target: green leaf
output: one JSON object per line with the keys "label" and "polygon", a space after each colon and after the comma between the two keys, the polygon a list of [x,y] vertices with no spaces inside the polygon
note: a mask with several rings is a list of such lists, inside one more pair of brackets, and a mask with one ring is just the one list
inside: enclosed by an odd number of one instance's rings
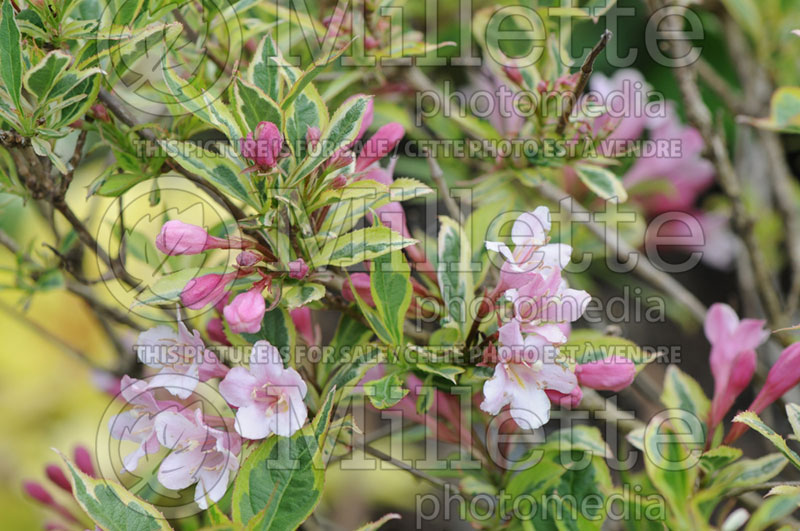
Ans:
{"label": "green leaf", "polygon": [[471,267],[472,254],[468,238],[459,223],[446,216],[440,216],[440,229],[438,239],[438,269],[437,274],[440,291],[450,319],[457,324],[462,333],[462,338],[466,336],[472,324],[472,303],[474,299],[474,279]]}
{"label": "green leaf", "polygon": [[283,61],[280,52],[271,36],[267,35],[261,41],[248,68],[247,75],[249,82],[259,88],[269,97],[275,102],[279,101],[281,97],[281,90],[282,86],[281,82],[280,65]]}
{"label": "green leaf", "polygon": [[25,88],[31,93],[36,96],[40,104],[46,101],[49,92],[63,73],[70,61],[70,56],[59,50],[53,50],[32,68],[26,72],[23,81]]}
{"label": "green leaf", "polygon": [[295,100],[311,82],[311,81],[323,71],[326,66],[340,57],[347,49],[347,47],[343,47],[335,53],[326,55],[323,60],[312,63],[297,81],[292,86],[284,99],[281,103],[281,108],[285,110],[289,108]]}
{"label": "green leaf", "polygon": [[322,131],[318,148],[308,155],[292,176],[291,184],[296,184],[300,182],[339,149],[353,142],[358,134],[370,97],[360,96],[354,98],[346,103],[335,112],[328,125]]}
{"label": "green leaf", "polygon": [[697,417],[703,421],[707,418],[710,407],[710,402],[703,391],[700,385],[691,377],[673,365],[669,365],[667,369],[664,383],[664,387],[661,396],[661,402],[667,407],[691,412]]}
{"label": "green leaf", "polygon": [[758,432],[769,440],[780,451],[790,460],[795,467],[800,468],[800,456],[788,447],[784,438],[777,433],[764,423],[757,414],[751,411],[745,411],[734,417],[733,422],[743,423]]}
{"label": "green leaf", "polygon": [[96,192],[99,195],[105,197],[118,197],[139,183],[152,178],[148,175],[143,173],[135,173],[124,172],[122,173],[114,173],[107,176],[99,186]]}
{"label": "green leaf", "polygon": [[607,200],[616,197],[620,203],[625,202],[628,197],[624,187],[616,175],[606,168],[596,165],[579,163],[574,166],[575,171],[583,183],[592,191],[600,197]]}
{"label": "green leaf", "polygon": [[765,37],[765,26],[758,6],[755,0],[722,0],[722,4],[739,26],[745,30],[757,45],[764,41]]}
{"label": "green leaf", "polygon": [[372,270],[370,274],[370,288],[379,316],[393,340],[393,345],[402,345],[404,341],[403,327],[405,320],[406,313],[410,305],[412,294],[412,286],[410,280],[410,270],[402,251],[394,251],[375,258],[372,262]]}
{"label": "green leaf", "polygon": [[273,436],[261,443],[243,464],[235,481],[232,499],[233,521],[248,524],[248,529],[261,530],[288,531],[296,529],[305,521],[320,501],[324,482],[324,470],[322,465],[320,448],[311,426],[307,426],[289,438]]}
{"label": "green leaf", "polygon": [[785,408],[787,416],[793,431],[796,439],[800,441],[800,407],[796,404],[791,403],[787,403]]}
{"label": "green leaf", "polygon": [[288,309],[291,310],[305,306],[311,302],[318,300],[324,297],[326,291],[324,285],[312,282],[300,282],[294,284],[284,285],[281,297],[282,304]]}
{"label": "green leaf", "polygon": [[713,493],[724,492],[734,489],[753,486],[768,481],[773,478],[785,468],[787,461],[785,457],[778,453],[766,455],[757,459],[742,459],[720,470],[708,487],[708,491]]}
{"label": "green leaf", "polygon": [[158,141],[167,154],[185,169],[206,179],[226,193],[255,207],[254,194],[250,194],[241,176],[241,170],[232,161],[221,154],[211,152],[197,145],[188,142]]}
{"label": "green leaf", "polygon": [[370,381],[364,384],[364,390],[372,405],[378,409],[385,409],[394,406],[404,397],[408,394],[409,390],[402,387],[402,381],[399,373],[395,372],[387,375],[379,379]]}
{"label": "green leaf", "polygon": [[453,365],[443,364],[439,364],[417,363],[416,368],[426,373],[439,376],[457,385],[456,375],[457,376],[465,371],[464,367]]}
{"label": "green leaf", "polygon": [[577,364],[603,360],[611,356],[619,356],[632,360],[636,366],[637,372],[644,368],[648,362],[653,361],[654,357],[647,357],[646,353],[637,345],[628,339],[607,335],[599,331],[588,329],[580,329],[572,331],[567,342],[560,347],[561,352],[574,359]]}
{"label": "green leaf", "polygon": [[404,248],[415,243],[415,240],[404,238],[399,234],[386,227],[369,227],[351,232],[337,237],[325,244],[318,254],[311,257],[314,269],[326,265],[345,267],[351,266],[367,260],[372,260],[387,253]]}
{"label": "green leaf", "polygon": [[721,469],[742,457],[742,451],[737,448],[725,446],[719,446],[704,453],[700,459],[700,465],[706,473],[710,474]]}
{"label": "green leaf", "polygon": [[255,131],[258,124],[263,121],[271,122],[277,126],[279,131],[283,129],[282,113],[276,102],[274,101],[260,89],[238,78],[235,81],[234,89],[235,107],[239,115],[240,120],[244,124],[247,131]]}
{"label": "green leaf", "polygon": [[108,531],[147,531],[168,530],[172,529],[165,518],[155,507],[136,497],[121,485],[108,479],[94,479],[80,471],[69,459],[56,450],[68,468],[68,477],[72,487],[74,498],[89,517],[101,528]]}
{"label": "green leaf", "polygon": [[14,10],[9,0],[3,0],[2,17],[0,21],[0,48],[3,52],[0,56],[0,77],[3,81],[4,88],[9,94],[18,112],[22,112],[21,104],[22,68],[21,35],[15,19]]}
{"label": "green leaf", "polygon": [[294,361],[291,354],[295,352],[296,338],[296,331],[290,315],[283,307],[276,307],[269,311],[265,312],[261,328],[258,333],[252,334],[241,334],[248,342],[253,343],[260,340],[266,340],[280,351],[283,360],[285,364],[290,364]]}
{"label": "green leaf", "polygon": [[744,531],[762,531],[777,523],[797,510],[800,503],[800,494],[789,494],[771,497],[765,501],[763,501],[752,515],[745,528]]}
{"label": "green leaf", "polygon": [[322,446],[330,425],[335,393],[336,390],[334,386],[328,393],[317,414],[311,424],[314,435],[317,440],[321,448]]}
{"label": "green leaf", "polygon": [[745,119],[749,124],[759,127],[775,131],[790,133],[800,134],[800,87],[780,87],[773,94],[771,100],[770,117],[762,119]]}
{"label": "green leaf", "polygon": [[302,159],[307,155],[306,136],[309,127],[315,127],[322,131],[328,125],[328,111],[325,104],[314,85],[308,85],[287,110],[284,133],[287,141],[297,159]]}

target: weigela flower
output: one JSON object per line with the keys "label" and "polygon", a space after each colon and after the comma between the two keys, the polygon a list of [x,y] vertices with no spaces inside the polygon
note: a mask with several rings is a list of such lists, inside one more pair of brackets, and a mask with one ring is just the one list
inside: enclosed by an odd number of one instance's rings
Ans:
{"label": "weigela flower", "polygon": [[392,152],[405,134],[404,128],[400,123],[392,122],[380,127],[373,136],[365,142],[360,153],[356,161],[356,171],[362,171]]}
{"label": "weigela flower", "polygon": [[264,170],[272,169],[276,164],[283,147],[283,138],[278,128],[274,123],[263,121],[257,125],[255,132],[248,133],[246,138],[240,139],[240,152],[242,156],[251,160],[260,168]]}
{"label": "weigela flower", "polygon": [[607,358],[589,363],[579,364],[575,367],[575,374],[580,385],[594,389],[618,392],[627,387],[633,382],[636,374],[635,364],[630,359],[620,356],[612,355]]}
{"label": "weigela flower", "polygon": [[545,390],[550,389],[565,394],[572,394],[578,382],[574,374],[555,360],[556,350],[544,337],[532,334],[523,338],[519,321],[513,320],[500,328],[499,337],[501,345],[498,349],[498,360],[493,377],[484,384],[484,400],[480,406],[483,411],[493,415],[498,414],[503,406],[510,404],[510,413],[515,422],[523,429],[537,429],[549,421],[551,403]]}
{"label": "weigela flower", "polygon": [[748,385],[755,370],[756,354],[754,350],[767,339],[769,332],[763,328],[766,321],[754,319],[744,319],[740,321],[734,310],[726,304],[717,303],[710,307],[704,325],[705,334],[712,346],[709,358],[709,362],[715,383],[710,415],[709,424],[712,431],[719,424],[738,396]]}
{"label": "weigela flower", "polygon": [[513,252],[505,243],[487,241],[485,245],[491,251],[499,252],[506,260],[501,269],[499,285],[496,290],[499,294],[510,288],[519,288],[531,280],[531,273],[547,274],[555,269],[563,269],[569,262],[573,249],[567,244],[550,244],[548,234],[551,228],[550,213],[548,207],[540,206],[532,212],[521,214],[512,226],[512,241],[515,245]]}
{"label": "weigela flower", "polygon": [[192,334],[179,318],[177,332],[164,324],[141,333],[138,338],[136,348],[139,359],[143,364],[160,371],[149,381],[149,388],[164,388],[172,394],[180,398],[188,398],[196,387],[197,382],[224,376],[228,370],[218,359],[214,353],[206,349],[199,332],[195,329]]}
{"label": "weigela flower", "polygon": [[164,411],[156,417],[155,424],[159,444],[173,451],[161,462],[157,476],[160,483],[169,489],[180,490],[196,483],[194,499],[200,508],[208,509],[208,498],[213,502],[219,501],[227,490],[229,478],[239,469],[238,455],[241,449],[241,441],[237,434],[209,427],[205,424],[200,410],[196,410],[191,414],[183,414],[173,411]]}
{"label": "weigela flower", "polygon": [[236,431],[243,437],[250,439],[263,439],[274,433],[288,438],[303,426],[307,417],[307,409],[303,401],[307,391],[307,386],[297,371],[292,368],[284,368],[279,351],[268,342],[263,340],[255,343],[251,351],[249,369],[238,367],[231,369],[219,386],[220,393],[230,405],[238,408],[236,415]]}
{"label": "weigela flower", "polygon": [[263,319],[266,309],[265,300],[260,287],[256,287],[246,292],[241,293],[235,297],[231,303],[224,307],[223,314],[232,331],[236,333],[257,333],[261,328]]}
{"label": "weigela flower", "polygon": [[351,273],[349,281],[345,281],[342,287],[342,295],[344,299],[350,302],[355,302],[355,297],[352,292],[354,290],[365,303],[371,307],[375,307],[375,303],[372,297],[371,291],[370,276],[366,273]]}
{"label": "weigela flower", "polygon": [[561,276],[560,270],[552,269],[547,276],[537,273],[528,275],[530,281],[518,289],[511,289],[506,291],[506,295],[513,303],[516,318],[521,322],[522,331],[528,333],[535,333],[543,336],[549,341],[555,344],[565,343],[567,338],[559,324],[575,322],[584,312],[590,301],[591,297],[586,291],[567,288],[566,282]]}
{"label": "weigela flower", "polygon": [[308,266],[302,258],[297,259],[288,263],[289,269],[289,276],[294,279],[301,280],[308,274],[309,268]]}
{"label": "weigela flower", "polygon": [[182,304],[186,307],[192,309],[201,309],[209,305],[216,305],[228,295],[227,285],[237,277],[236,273],[221,274],[210,273],[190,280],[183,289],[180,296]]}
{"label": "weigela flower", "polygon": [[238,244],[225,239],[210,236],[204,228],[185,223],[179,220],[171,220],[164,224],[155,240],[155,244],[159,251],[168,255],[191,255],[200,253],[210,249],[224,249],[234,247]]}

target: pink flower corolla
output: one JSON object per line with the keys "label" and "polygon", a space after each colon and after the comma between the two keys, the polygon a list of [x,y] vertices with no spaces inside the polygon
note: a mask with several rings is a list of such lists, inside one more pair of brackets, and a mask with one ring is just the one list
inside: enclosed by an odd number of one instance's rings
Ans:
{"label": "pink flower corolla", "polygon": [[301,280],[308,274],[309,267],[301,257],[296,260],[289,262],[289,276],[294,279]]}
{"label": "pink flower corolla", "polygon": [[189,397],[196,387],[198,381],[204,381],[225,376],[228,369],[218,359],[214,353],[206,349],[199,332],[195,329],[192,334],[179,318],[177,332],[167,325],[161,325],[143,332],[139,335],[136,346],[137,356],[144,365],[159,370],[149,383],[150,388],[164,388],[173,395],[183,399]]}
{"label": "pink flower corolla", "polygon": [[311,311],[309,307],[302,307],[291,310],[289,313],[297,332],[307,345],[315,345],[319,344],[319,334],[317,329],[316,333],[312,320]]}
{"label": "pink flower corolla", "polygon": [[531,212],[520,215],[513,224],[511,237],[514,244],[513,252],[505,243],[499,242],[487,241],[485,245],[489,250],[498,252],[505,258],[505,262],[501,268],[500,281],[496,289],[496,293],[501,293],[511,288],[519,288],[531,280],[531,274],[545,274],[557,269],[562,269],[569,263],[572,252],[571,246],[559,243],[555,244],[548,243],[551,226],[549,209],[545,206],[540,206]]}
{"label": "pink flower corolla", "polygon": [[284,367],[279,351],[267,341],[262,340],[255,343],[251,351],[249,369],[242,367],[233,367],[219,386],[220,393],[230,405],[238,408],[236,415],[236,431],[243,437],[250,439],[263,439],[274,433],[280,436],[289,437],[302,427],[307,417],[307,409],[303,401],[307,391],[307,385],[295,369]]}
{"label": "pink flower corolla", "polygon": [[185,223],[179,220],[172,220],[165,222],[154,242],[159,251],[168,255],[194,255],[212,249],[240,248],[243,243],[211,236],[205,229],[198,226]]}
{"label": "pink flower corolla", "polygon": [[566,394],[572,393],[578,383],[574,374],[555,360],[556,349],[541,336],[532,334],[523,338],[519,321],[513,320],[499,329],[499,338],[502,345],[498,350],[498,360],[493,377],[484,384],[484,400],[480,406],[483,411],[493,415],[498,414],[503,407],[510,404],[510,415],[522,429],[537,429],[549,421],[551,403],[545,390],[550,389]]}
{"label": "pink flower corolla", "polygon": [[622,141],[629,141],[639,139],[649,121],[647,113],[654,111],[653,106],[648,104],[648,97],[646,92],[650,89],[640,72],[634,69],[623,69],[615,72],[614,76],[608,77],[598,73],[591,77],[591,94],[598,96],[600,101],[596,102],[605,106],[606,112],[594,120],[593,125],[594,132],[609,132],[600,146],[600,150],[604,155],[613,156],[622,154],[618,148]]}
{"label": "pink flower corolla", "polygon": [[155,420],[158,415],[167,410],[177,411],[181,407],[175,402],[158,401],[155,397],[154,392],[149,386],[148,382],[131,378],[126,375],[122,377],[121,396],[131,407],[109,419],[109,432],[113,438],[138,443],[139,445],[135,450],[123,458],[123,469],[129,472],[135,471],[141,458],[154,454],[160,450],[160,446],[155,429]]}
{"label": "pink flower corolla", "polygon": [[213,502],[219,501],[227,490],[230,477],[235,474],[239,467],[238,455],[241,449],[241,439],[234,433],[209,427],[204,423],[202,411],[198,409],[192,414],[183,414],[173,411],[165,411],[156,417],[155,426],[159,444],[173,451],[161,463],[157,475],[159,482],[169,489],[180,490],[196,483],[194,500],[201,509],[208,509],[208,498]]}
{"label": "pink flower corolla", "polygon": [[579,384],[593,389],[618,392],[627,387],[633,382],[636,374],[636,367],[632,360],[619,355],[612,355],[604,359],[576,365],[575,372]]}
{"label": "pink flower corolla", "polygon": [[232,331],[236,333],[257,333],[261,328],[266,308],[265,300],[260,286],[239,294],[223,309],[224,316]]}
{"label": "pink flower corolla", "polygon": [[236,273],[221,274],[211,273],[190,280],[183,289],[180,296],[182,304],[188,308],[198,310],[210,305],[216,305],[228,295],[227,285],[235,279],[237,275]]}
{"label": "pink flower corolla", "polygon": [[229,346],[231,345],[225,333],[222,319],[216,317],[209,320],[206,329],[209,339],[220,344]]}
{"label": "pink flower corolla", "polygon": [[351,273],[349,281],[345,281],[342,287],[342,295],[344,299],[350,302],[354,302],[355,298],[353,294],[353,289],[363,301],[371,307],[375,307],[375,303],[372,297],[371,291],[370,276],[366,273]]}
{"label": "pink flower corolla", "polygon": [[375,134],[368,140],[364,144],[360,153],[356,161],[356,171],[363,171],[393,151],[405,134],[404,128],[401,124],[394,122],[386,124],[377,130]]}
{"label": "pink flower corolla", "polygon": [[580,403],[583,396],[583,392],[580,386],[578,385],[568,394],[551,389],[546,389],[545,392],[552,403],[556,403],[561,407],[567,409],[572,409],[577,407]]}
{"label": "pink flower corolla", "polygon": [[732,406],[738,396],[748,385],[755,370],[756,360],[755,349],[767,339],[769,332],[763,328],[766,321],[754,319],[744,319],[740,321],[734,310],[726,304],[716,303],[708,311],[704,325],[705,334],[711,345],[709,361],[715,384],[709,421],[710,432],[712,432]]}
{"label": "pink flower corolla", "polygon": [[559,269],[553,269],[546,275],[534,272],[528,276],[529,282],[517,289],[510,289],[506,291],[506,296],[513,302],[515,318],[521,322],[522,331],[526,333],[534,333],[542,336],[553,344],[560,344],[567,341],[567,337],[560,325],[576,321],[584,312],[590,301],[591,297],[586,291],[571,289],[563,278]]}
{"label": "pink flower corolla", "polygon": [[278,128],[274,123],[263,121],[257,125],[255,132],[249,132],[245,138],[240,139],[240,152],[242,156],[251,160],[260,168],[264,170],[269,170],[275,166],[282,150],[283,146],[283,138]]}

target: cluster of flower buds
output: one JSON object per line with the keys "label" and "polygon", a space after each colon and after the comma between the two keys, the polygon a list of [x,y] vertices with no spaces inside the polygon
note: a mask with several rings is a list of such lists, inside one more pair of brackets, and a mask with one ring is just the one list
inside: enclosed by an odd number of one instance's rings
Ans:
{"label": "cluster of flower buds", "polygon": [[278,128],[274,123],[262,121],[257,126],[255,131],[247,134],[246,138],[240,139],[240,152],[242,156],[254,162],[254,168],[263,171],[270,171],[276,166],[280,157],[283,147],[283,138]]}

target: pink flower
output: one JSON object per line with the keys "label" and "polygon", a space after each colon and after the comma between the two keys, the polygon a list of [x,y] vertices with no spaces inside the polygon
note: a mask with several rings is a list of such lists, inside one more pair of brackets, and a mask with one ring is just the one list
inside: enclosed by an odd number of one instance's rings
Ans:
{"label": "pink flower", "polygon": [[263,319],[266,309],[265,300],[261,292],[261,287],[256,287],[246,292],[241,293],[235,297],[231,303],[224,307],[223,314],[232,331],[236,333],[257,333],[261,328]]}
{"label": "pink flower", "polygon": [[253,267],[256,264],[263,259],[263,256],[259,254],[252,251],[245,251],[237,255],[236,260],[237,265],[241,268],[245,268],[245,269]]}
{"label": "pink flower", "polygon": [[513,320],[499,329],[499,338],[502,345],[498,350],[498,361],[493,377],[484,384],[484,400],[480,406],[483,411],[493,415],[498,414],[505,405],[510,404],[510,415],[522,429],[536,429],[548,422],[550,413],[550,402],[545,389],[551,389],[566,394],[572,393],[577,383],[575,375],[554,360],[555,348],[540,335],[529,335],[523,339],[519,321]]}
{"label": "pink flower", "polygon": [[301,307],[290,311],[290,316],[297,331],[306,343],[308,345],[314,345],[318,343],[317,339],[315,335],[311,315],[311,310],[307,307]]}
{"label": "pink flower", "polygon": [[302,427],[307,417],[307,409],[303,401],[307,391],[307,386],[297,371],[293,368],[285,369],[279,351],[264,339],[255,343],[251,351],[249,369],[238,367],[233,368],[219,385],[219,391],[228,403],[237,408],[235,428],[238,433],[247,439],[263,439],[274,433],[280,436],[289,437]]}
{"label": "pink flower", "polygon": [[556,269],[562,269],[569,263],[572,251],[571,246],[564,244],[548,244],[551,226],[549,209],[545,206],[540,206],[532,212],[521,214],[512,226],[512,241],[515,247],[512,253],[507,245],[501,242],[486,241],[487,249],[500,253],[506,260],[501,269],[500,282],[496,289],[496,293],[501,293],[510,288],[519,288],[531,280],[531,273],[546,273]]}
{"label": "pink flower", "polygon": [[221,344],[230,346],[230,344],[225,333],[223,323],[221,319],[216,317],[208,321],[206,330],[209,338],[211,340]]}
{"label": "pink flower", "polygon": [[173,395],[182,398],[188,398],[196,387],[197,382],[224,376],[228,368],[221,364],[213,352],[206,350],[199,331],[194,330],[192,334],[178,318],[178,332],[167,326],[162,325],[143,332],[139,335],[136,346],[137,356],[142,363],[159,371],[149,382],[149,388],[164,388]]}
{"label": "pink flower", "polygon": [[203,228],[176,220],[170,220],[163,225],[159,234],[155,240],[155,244],[159,251],[168,255],[191,255],[200,253],[210,249],[224,249],[234,247],[234,243],[228,240],[210,236]]}
{"label": "pink flower", "polygon": [[318,143],[321,138],[321,132],[319,128],[315,127],[307,126],[306,138],[307,148],[309,151],[313,151],[316,147]]}
{"label": "pink flower", "polygon": [[155,418],[164,411],[170,408],[179,408],[178,404],[173,402],[160,402],[156,400],[153,392],[145,381],[133,379],[125,375],[122,380],[121,396],[131,407],[122,413],[116,415],[109,420],[109,432],[113,438],[138,443],[139,445],[134,451],[123,458],[123,469],[129,472],[135,471],[141,458],[159,452],[160,446],[155,429]]}
{"label": "pink flower", "polygon": [[591,79],[592,92],[597,93],[601,98],[600,102],[606,107],[607,112],[594,120],[593,127],[595,131],[610,131],[606,139],[612,142],[602,142],[600,147],[603,154],[610,156],[620,155],[617,149],[617,140],[636,140],[641,136],[648,122],[648,118],[645,113],[645,106],[649,100],[646,93],[649,88],[640,72],[634,69],[623,69],[615,72],[614,76],[608,77],[601,74],[593,75]]}
{"label": "pink flower", "polygon": [[51,482],[59,487],[63,490],[69,493],[72,493],[72,487],[62,468],[54,464],[50,464],[46,466],[45,471],[48,478]]}
{"label": "pink flower", "polygon": [[191,309],[201,309],[209,305],[215,305],[227,295],[226,285],[236,278],[236,273],[223,274],[216,274],[212,273],[191,279],[186,285],[182,291],[180,297],[184,306]]}
{"label": "pink flower", "polygon": [[570,289],[562,278],[560,270],[554,268],[546,278],[543,274],[535,273],[528,275],[530,281],[518,289],[510,289],[506,291],[506,295],[513,303],[516,318],[520,321],[523,332],[534,333],[544,336],[550,343],[558,344],[566,342],[567,337],[559,325],[576,321],[583,314],[591,298],[586,291]]}
{"label": "pink flower", "polygon": [[800,382],[800,343],[796,343],[784,349],[776,363],[769,371],[765,384],[751,405],[748,409],[759,413],[772,403],[782,396],[790,389]]}
{"label": "pink flower", "polygon": [[763,328],[766,321],[753,319],[744,319],[740,321],[734,310],[726,304],[716,303],[708,311],[704,326],[706,337],[712,345],[709,360],[715,386],[709,421],[710,434],[714,430],[735,401],[737,397],[749,383],[755,369],[755,349],[766,340],[770,333]]}
{"label": "pink flower", "polygon": [[575,372],[579,384],[593,389],[618,392],[627,387],[633,382],[636,372],[635,364],[629,359],[621,356],[613,355],[605,359],[583,364],[576,365]]}
{"label": "pink flower", "polygon": [[89,450],[84,445],[76,445],[73,454],[75,465],[85,474],[93,478],[97,476]]}
{"label": "pink flower", "polygon": [[354,273],[350,275],[350,281],[343,284],[342,289],[342,295],[344,299],[351,302],[356,301],[353,292],[353,288],[362,300],[371,307],[375,307],[375,303],[372,297],[370,286],[370,278],[368,273]]}
{"label": "pink flower", "polygon": [[240,140],[240,152],[242,156],[251,160],[262,169],[267,170],[272,168],[276,165],[283,146],[283,138],[278,128],[274,123],[262,121],[258,124],[254,133],[248,133],[246,138]]}
{"label": "pink flower", "polygon": [[301,280],[306,276],[309,270],[308,266],[302,258],[297,258],[299,259],[289,262],[289,276],[294,279]]}
{"label": "pink flower", "polygon": [[369,140],[365,142],[359,155],[356,161],[356,171],[362,171],[393,151],[405,134],[404,128],[400,123],[392,122],[381,127]]}
{"label": "pink flower", "polygon": [[229,478],[239,469],[238,453],[241,449],[241,441],[237,435],[210,427],[205,424],[200,410],[195,410],[193,415],[185,415],[172,411],[164,411],[155,420],[159,443],[172,451],[161,463],[157,476],[160,483],[169,489],[180,490],[196,483],[194,499],[200,508],[208,509],[208,498],[213,502],[219,501],[227,490]]}
{"label": "pink flower", "polygon": [[577,407],[581,402],[583,395],[581,387],[577,385],[576,386],[571,393],[567,394],[551,389],[546,389],[545,391],[550,401],[556,403],[561,407],[565,409],[572,409]]}

